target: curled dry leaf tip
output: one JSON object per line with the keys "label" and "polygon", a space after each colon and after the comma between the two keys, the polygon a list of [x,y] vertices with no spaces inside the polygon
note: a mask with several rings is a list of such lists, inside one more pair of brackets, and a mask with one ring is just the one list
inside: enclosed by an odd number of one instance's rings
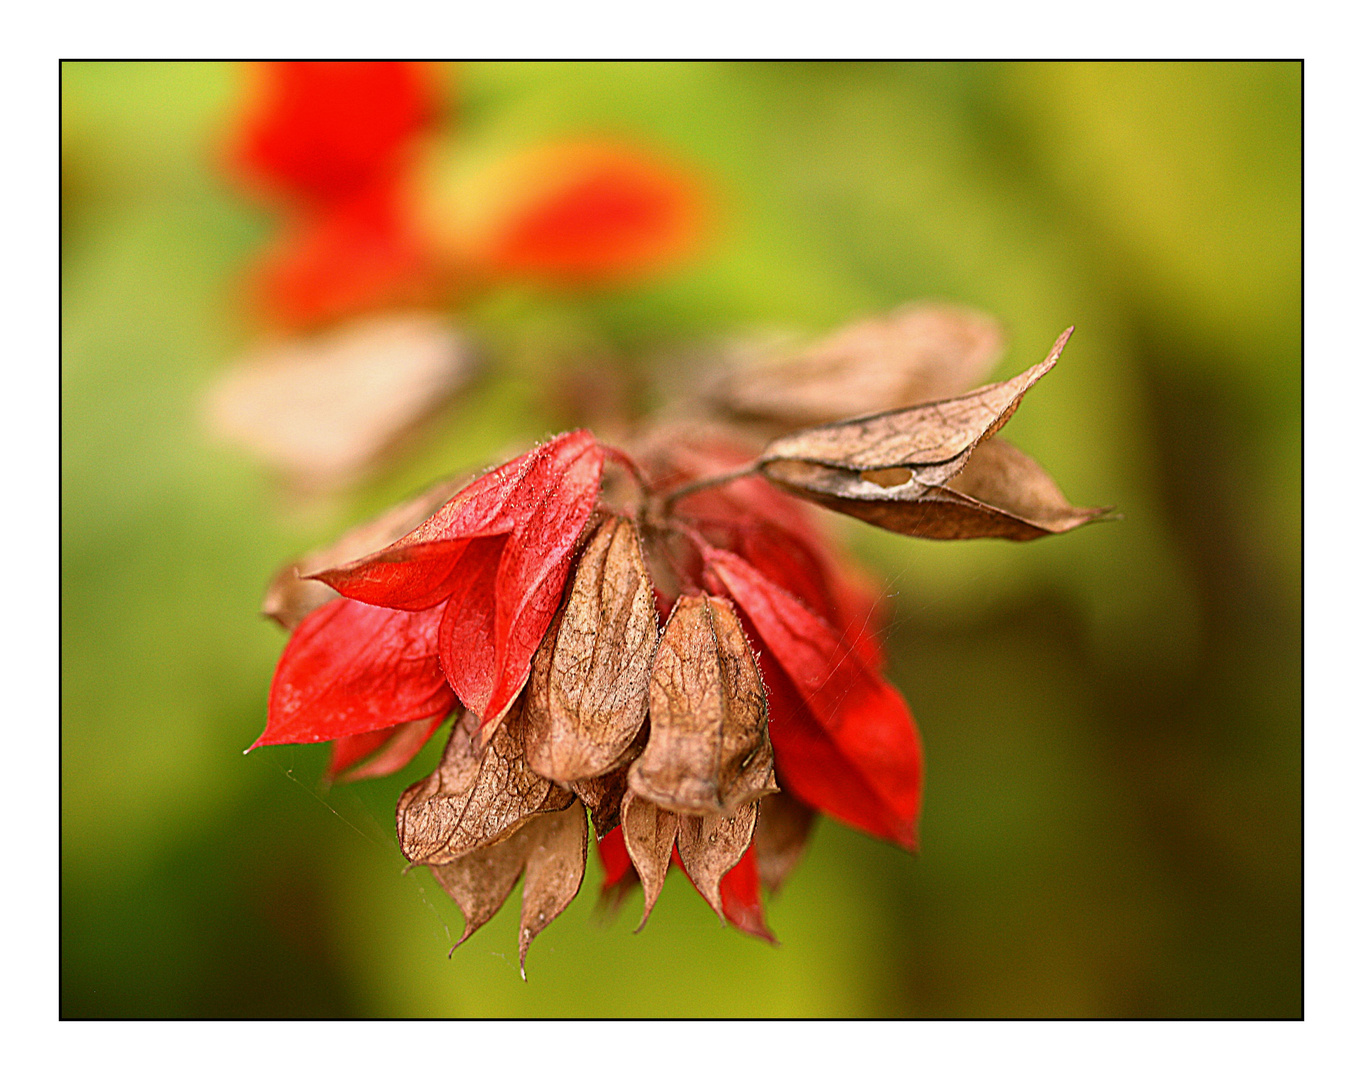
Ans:
{"label": "curled dry leaf tip", "polygon": [[1103,508],[1073,508],[1044,470],[1026,455],[994,437],[1017,408],[1026,392],[1052,369],[1074,329],[1063,332],[1044,360],[1016,377],[954,398],[806,429],[771,441],[758,462],[765,478],[794,495],[901,534],[934,539],[996,538],[1029,540],[1074,529],[1103,515]]}

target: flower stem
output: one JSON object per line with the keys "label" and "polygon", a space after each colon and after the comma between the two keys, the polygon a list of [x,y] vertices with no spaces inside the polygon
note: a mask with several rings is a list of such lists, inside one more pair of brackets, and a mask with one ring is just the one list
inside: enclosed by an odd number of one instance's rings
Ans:
{"label": "flower stem", "polygon": [[607,458],[624,467],[635,480],[643,494],[648,495],[652,490],[651,486],[638,465],[628,454],[616,447],[602,443],[602,448]]}
{"label": "flower stem", "polygon": [[664,514],[669,513],[675,504],[682,499],[696,492],[729,483],[756,474],[758,467],[756,460],[741,469],[733,472],[719,474],[697,480],[673,490],[664,496],[661,505]]}

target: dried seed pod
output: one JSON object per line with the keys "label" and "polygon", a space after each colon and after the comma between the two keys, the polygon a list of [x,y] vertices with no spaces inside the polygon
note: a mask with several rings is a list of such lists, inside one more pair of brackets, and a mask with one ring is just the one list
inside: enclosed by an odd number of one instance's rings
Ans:
{"label": "dried seed pod", "polygon": [[1010,380],[992,384],[951,399],[810,428],[771,441],[760,458],[763,467],[778,461],[796,461],[870,474],[869,480],[903,481],[906,477],[876,475],[885,470],[909,470],[922,485],[944,483],[964,465],[964,457],[974,446],[997,431],[1015,411],[1024,393],[1053,367],[1072,331],[1067,330],[1057,341],[1045,360]]}
{"label": "dried seed pod", "polygon": [[397,805],[397,830],[401,852],[413,863],[442,864],[503,839],[531,816],[564,809],[573,799],[572,794],[533,772],[524,761],[523,725],[516,704],[482,753],[475,748],[477,718],[468,713],[455,725],[438,770],[405,791]]}
{"label": "dried seed pod", "polygon": [[618,761],[642,727],[648,703],[648,680],[659,638],[653,592],[635,528],[627,518],[609,517],[598,527],[581,554],[568,597],[537,652],[532,665],[525,707],[527,761],[538,774],[565,784],[604,774]]}
{"label": "dried seed pod", "polygon": [[519,955],[522,978],[525,979],[525,960],[529,946],[536,936],[567,907],[579,890],[584,876],[588,843],[587,820],[581,802],[574,801],[572,805],[559,812],[537,818],[519,831],[527,837],[525,873],[519,935]]}
{"label": "dried seed pod", "polygon": [[1005,442],[987,442],[1012,415],[1028,388],[1053,367],[1071,332],[1063,333],[1046,360],[1014,378],[953,399],[805,430],[773,441],[764,451],[759,465],[766,478],[792,494],[905,535],[939,539],[991,537],[1027,540],[1076,528],[1104,514],[1102,508],[1073,508],[1040,466]]}
{"label": "dried seed pod", "polygon": [[519,940],[521,972],[525,978],[525,958],[529,946],[536,936],[566,908],[579,890],[584,875],[587,850],[586,816],[580,803],[575,802],[565,809],[535,818],[498,843],[471,852],[449,862],[431,868],[434,877],[456,903],[465,917],[465,926],[456,948],[498,912],[524,871],[525,879],[522,901]]}
{"label": "dried seed pod", "polygon": [[443,864],[429,867],[436,880],[459,907],[465,919],[464,931],[454,947],[461,944],[498,912],[511,892],[525,867],[526,852],[534,835],[525,827],[495,844],[475,850]]}
{"label": "dried seed pod", "polygon": [[753,841],[759,877],[763,885],[773,893],[779,890],[785,879],[799,861],[817,816],[814,810],[785,792],[766,796],[762,801]]}
{"label": "dried seed pod", "polygon": [[650,684],[650,734],[644,752],[629,770],[632,792],[678,814],[730,813],[743,804],[775,790],[765,696],[758,667],[733,606],[722,598],[700,595],[679,597],[663,632]]}
{"label": "dried seed pod", "polygon": [[427,311],[361,317],[325,334],[264,347],[217,379],[206,402],[207,422],[217,435],[250,451],[304,489],[333,490],[346,486],[394,446],[401,436],[469,382],[477,368],[477,354],[466,336],[442,317]]}
{"label": "dried seed pod", "polygon": [[681,861],[695,887],[724,922],[725,918],[720,892],[720,881],[739,861],[752,841],[758,818],[758,803],[752,802],[742,806],[731,815],[708,814],[701,816],[688,815],[680,817],[676,845]]}
{"label": "dried seed pod", "polygon": [[628,774],[630,765],[641,754],[645,744],[648,728],[643,726],[620,760],[604,774],[571,783],[569,787],[591,812],[592,823],[599,840],[619,825],[622,799],[629,789]]}
{"label": "dried seed pod", "polygon": [[679,818],[675,815],[630,791],[623,797],[621,811],[621,827],[628,854],[637,872],[644,892],[645,906],[637,932],[643,928],[661,891],[671,859],[678,832]]}

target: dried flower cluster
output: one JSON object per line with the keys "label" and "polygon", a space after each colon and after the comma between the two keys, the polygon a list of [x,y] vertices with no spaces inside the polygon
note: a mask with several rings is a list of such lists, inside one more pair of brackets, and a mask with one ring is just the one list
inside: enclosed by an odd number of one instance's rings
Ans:
{"label": "dried flower cluster", "polygon": [[[266,608],[293,630],[271,687],[268,725],[255,745],[331,740],[333,776],[374,776],[400,769],[451,712],[457,717],[439,768],[402,794],[396,832],[405,857],[429,868],[466,916],[463,940],[494,915],[523,876],[520,953],[573,898],[583,879],[591,818],[610,892],[642,885],[647,920],[670,866],[677,864],[722,920],[769,940],[759,887],[776,890],[797,861],[817,812],[912,850],[923,785],[920,740],[906,703],[882,675],[877,593],[835,557],[808,501],[913,537],[1028,539],[1077,527],[1100,513],[1071,507],[1037,464],[994,437],[1029,388],[1054,365],[1068,331],[1045,361],[1014,379],[930,404],[915,403],[914,377],[887,392],[874,368],[923,369],[918,383],[940,388],[972,375],[998,344],[978,318],[937,308],[911,308],[857,327],[783,363],[739,374],[711,391],[726,411],[757,416],[780,433],[757,454],[720,428],[655,428],[623,449],[604,445],[585,429],[562,434],[467,484],[448,482],[285,570],[272,586]],[[843,389],[833,407],[857,407],[859,385],[900,405],[891,412],[788,430],[817,416],[820,379]],[[922,345],[943,339],[955,335],[944,359]]]}

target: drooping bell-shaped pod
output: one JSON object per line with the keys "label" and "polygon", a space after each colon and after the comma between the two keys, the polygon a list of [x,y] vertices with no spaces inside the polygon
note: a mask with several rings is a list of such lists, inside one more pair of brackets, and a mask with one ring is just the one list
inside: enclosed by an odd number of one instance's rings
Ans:
{"label": "drooping bell-shaped pod", "polygon": [[609,517],[599,525],[580,555],[566,599],[535,656],[525,702],[527,760],[539,774],[566,785],[600,776],[617,764],[642,727],[648,707],[649,678],[657,646],[658,630],[653,590],[634,525],[627,518]]}
{"label": "drooping bell-shaped pod", "polygon": [[767,736],[766,704],[757,663],[732,605],[723,598],[701,595],[680,597],[672,610],[658,647],[649,689],[650,731],[643,753],[630,768],[631,791],[674,813],[730,815],[743,805],[775,790],[771,744]]}
{"label": "drooping bell-shaped pod", "polygon": [[406,789],[397,805],[397,835],[403,855],[412,862],[439,865],[500,841],[536,815],[560,810],[575,800],[571,793],[534,773],[524,761],[523,726],[515,710],[481,751],[476,744],[478,728],[476,717],[466,715],[454,728],[439,766],[430,776]]}
{"label": "drooping bell-shaped pod", "polygon": [[521,973],[524,980],[527,949],[538,934],[563,911],[579,891],[585,868],[588,838],[586,818],[580,803],[574,802],[566,808],[535,818],[496,843],[431,868],[434,878],[456,902],[465,918],[465,928],[455,948],[499,911],[517,882],[524,873],[519,939]]}

